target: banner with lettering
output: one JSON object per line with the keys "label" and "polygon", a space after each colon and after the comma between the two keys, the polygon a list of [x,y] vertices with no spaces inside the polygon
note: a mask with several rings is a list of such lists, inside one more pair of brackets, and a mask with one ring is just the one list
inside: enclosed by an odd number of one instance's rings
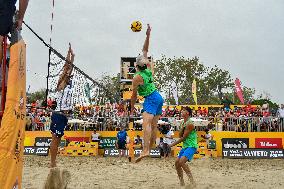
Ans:
{"label": "banner with lettering", "polygon": [[255,141],[255,148],[270,148],[279,149],[283,149],[282,140],[282,138],[256,138]]}
{"label": "banner with lettering", "polygon": [[28,147],[24,147],[24,155],[33,155],[44,156],[48,156],[49,151],[49,147],[40,147],[30,146]]}
{"label": "banner with lettering", "polygon": [[[104,151],[104,157],[118,157],[119,155],[119,150],[114,148],[105,148]],[[161,157],[160,156],[160,150],[157,148],[153,149],[151,149],[150,152],[150,157],[157,158]],[[142,152],[142,150],[140,147],[139,149],[135,149],[134,152],[135,157],[139,157]],[[125,150],[125,156],[128,156],[129,154],[129,150],[127,150],[129,149]]]}
{"label": "banner with lettering", "polygon": [[223,138],[221,139],[222,143],[222,148],[225,149],[229,149],[231,148],[236,149],[240,149],[249,148],[249,138]]}
{"label": "banner with lettering", "polygon": [[115,148],[115,146],[117,138],[115,137],[101,137],[99,147],[99,149],[111,148]]}
{"label": "banner with lettering", "polygon": [[243,159],[257,159],[255,158],[262,159],[283,159],[284,157],[284,153],[283,149],[223,149],[222,154],[223,154],[223,158]]}
{"label": "banner with lettering", "polygon": [[7,189],[17,188],[21,188],[22,177],[23,161],[24,139],[24,135],[26,120],[26,53],[25,42],[21,40],[15,44],[11,46],[10,51],[10,59],[8,75],[7,90],[6,101],[4,113],[1,124],[0,133],[0,187]]}

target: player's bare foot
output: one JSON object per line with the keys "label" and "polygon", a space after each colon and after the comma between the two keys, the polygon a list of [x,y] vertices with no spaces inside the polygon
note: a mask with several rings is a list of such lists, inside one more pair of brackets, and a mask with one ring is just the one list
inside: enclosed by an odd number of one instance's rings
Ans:
{"label": "player's bare foot", "polygon": [[191,180],[191,184],[193,188],[196,188],[197,185],[195,181],[193,180]]}
{"label": "player's bare foot", "polygon": [[180,181],[180,186],[185,186],[185,183],[183,179],[181,180]]}
{"label": "player's bare foot", "polygon": [[136,163],[140,162],[143,158],[148,157],[151,155],[148,153],[144,153],[146,154],[141,154],[140,157],[139,157],[135,160],[135,164]]}
{"label": "player's bare foot", "polygon": [[50,163],[49,166],[49,168],[53,168],[57,167],[56,163]]}
{"label": "player's bare foot", "polygon": [[71,175],[68,171],[64,169],[62,170],[58,168],[51,168],[47,178],[45,182],[44,189],[63,189],[67,188],[67,186],[70,180],[71,176]]}

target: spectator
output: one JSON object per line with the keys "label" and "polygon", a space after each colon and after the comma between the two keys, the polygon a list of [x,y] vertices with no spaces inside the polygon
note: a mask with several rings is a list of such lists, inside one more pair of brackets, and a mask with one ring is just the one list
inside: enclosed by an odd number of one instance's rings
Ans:
{"label": "spectator", "polygon": [[284,124],[283,125],[284,116],[284,104],[281,104],[281,108],[278,109],[278,114],[277,112],[279,119],[280,117],[280,124],[283,128]]}
{"label": "spectator", "polygon": [[96,131],[95,129],[91,135],[92,141],[93,142],[100,142],[100,134],[96,132]]}
{"label": "spectator", "polygon": [[138,145],[142,147],[142,140],[140,136],[141,135],[137,135],[137,138],[135,140],[135,145]]}
{"label": "spectator", "polygon": [[164,157],[165,156],[165,152],[164,145],[163,137],[160,137],[160,139],[159,143],[158,148],[160,151],[160,157]]}
{"label": "spectator", "polygon": [[49,99],[47,101],[47,105],[50,109],[51,107],[53,102],[50,96]]}
{"label": "spectator", "polygon": [[209,141],[212,140],[212,134],[208,131],[210,130],[206,128],[205,131],[206,134],[205,135],[201,135],[202,138],[206,140],[207,146],[209,145]]}
{"label": "spectator", "polygon": [[163,139],[164,143],[164,155],[165,159],[167,157],[169,157],[171,150],[172,149],[168,146],[171,145],[174,141],[173,137],[174,135],[173,128],[169,128],[171,129],[164,135],[164,141]]}
{"label": "spectator", "polygon": [[127,138],[127,133],[125,129],[121,129],[123,130],[118,131],[117,136],[117,140],[116,147],[117,147],[119,151],[119,155],[120,157],[125,155],[126,146]]}
{"label": "spectator", "polygon": [[224,96],[226,97],[222,100],[222,104],[224,105],[224,109],[225,111],[229,111],[230,109],[230,105],[234,104],[233,103],[232,101],[228,99],[228,96]]}

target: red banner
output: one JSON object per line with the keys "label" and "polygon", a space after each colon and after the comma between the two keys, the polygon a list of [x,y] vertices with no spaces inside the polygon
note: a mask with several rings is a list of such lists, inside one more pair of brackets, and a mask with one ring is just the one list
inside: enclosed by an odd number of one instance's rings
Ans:
{"label": "red banner", "polygon": [[255,141],[255,148],[274,148],[281,149],[283,148],[282,143],[282,138],[256,138]]}
{"label": "red banner", "polygon": [[236,77],[235,84],[235,88],[237,95],[239,98],[242,104],[244,104],[243,92],[241,86],[240,80],[237,78]]}
{"label": "red banner", "polygon": [[69,141],[69,142],[73,141],[80,142],[89,142],[90,141],[90,137],[64,137],[64,139]]}

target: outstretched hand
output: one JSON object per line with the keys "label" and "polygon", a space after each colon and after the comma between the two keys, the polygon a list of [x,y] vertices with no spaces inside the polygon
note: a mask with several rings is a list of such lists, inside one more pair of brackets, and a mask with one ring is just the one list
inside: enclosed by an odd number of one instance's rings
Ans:
{"label": "outstretched hand", "polygon": [[68,50],[71,54],[73,58],[75,55],[72,48],[70,41],[69,44],[69,48]]}
{"label": "outstretched hand", "polygon": [[147,24],[147,28],[146,35],[149,36],[151,32],[151,29],[150,24]]}

